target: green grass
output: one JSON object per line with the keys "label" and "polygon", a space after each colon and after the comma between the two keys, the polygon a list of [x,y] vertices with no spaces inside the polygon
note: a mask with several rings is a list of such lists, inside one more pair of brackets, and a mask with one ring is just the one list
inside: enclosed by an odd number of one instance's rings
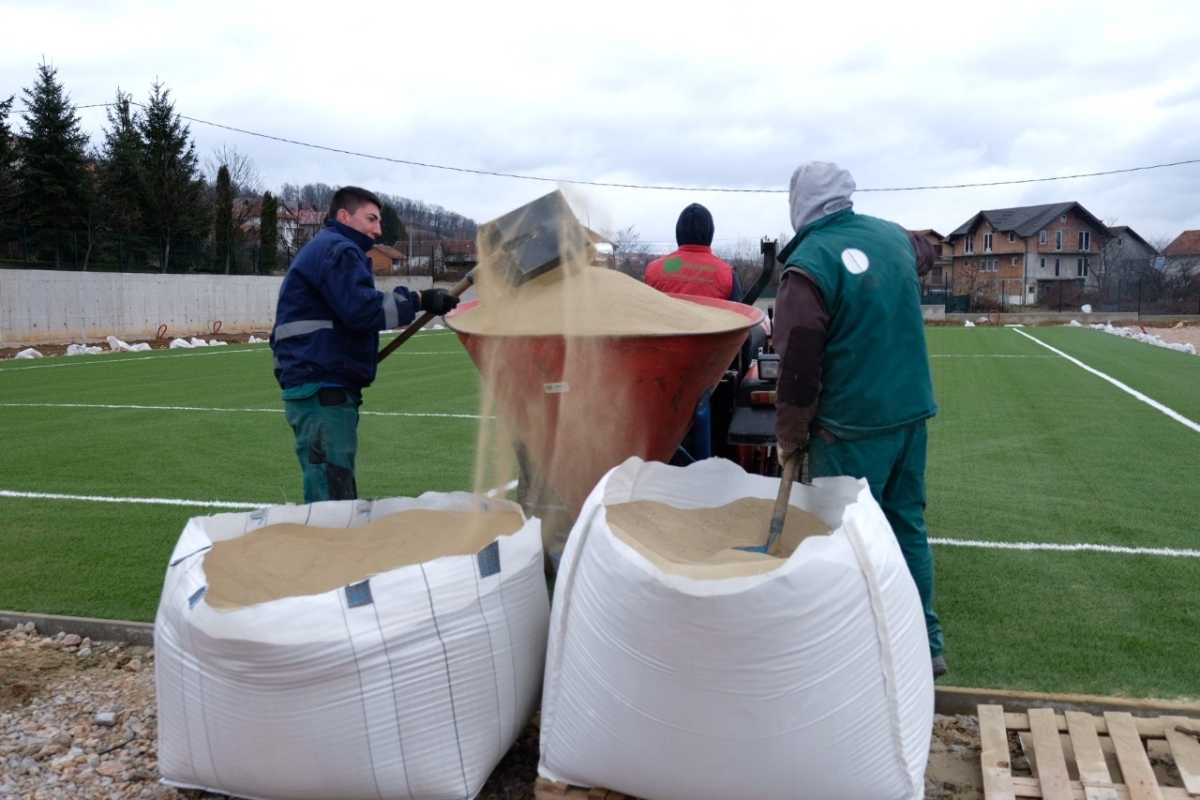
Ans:
{"label": "green grass", "polygon": [[[928,338],[940,412],[930,425],[928,521],[932,536],[945,538],[1199,548],[1200,492],[1196,492],[1197,434],[1013,331],[982,328],[929,328]],[[265,346],[0,363],[0,490],[257,502],[299,501],[300,477]],[[945,624],[953,684],[1168,697],[1200,695],[1193,653],[1200,615],[1194,588],[1200,584],[1200,560],[1090,553],[1020,552],[937,546],[938,607]],[[0,608],[148,620],[154,615],[167,558],[186,520],[204,509],[0,497]],[[366,415],[361,419],[358,482],[363,496],[410,495],[469,487],[477,423],[471,419]],[[432,334],[415,339],[385,362],[375,385],[365,393],[364,411],[474,414],[478,404],[478,374],[453,334]],[[1200,360],[1079,328],[1025,330],[1194,419],[1200,418]],[[198,411],[41,407],[51,403],[170,406],[255,410]]]}

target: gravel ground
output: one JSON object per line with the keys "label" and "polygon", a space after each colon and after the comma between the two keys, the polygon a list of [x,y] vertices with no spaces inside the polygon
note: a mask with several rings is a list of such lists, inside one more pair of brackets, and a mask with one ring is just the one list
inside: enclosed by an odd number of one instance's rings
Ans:
{"label": "gravel ground", "polygon": [[[112,643],[96,643],[71,635],[48,638],[40,636],[30,625],[0,632],[0,799],[47,800],[62,798],[177,798],[191,800],[224,796],[169,788],[158,783],[153,653],[149,648]],[[974,717],[938,717],[935,722],[925,796],[932,800],[973,800],[980,797],[978,725]],[[478,795],[483,800],[531,800],[538,755],[537,720],[529,725]]]}

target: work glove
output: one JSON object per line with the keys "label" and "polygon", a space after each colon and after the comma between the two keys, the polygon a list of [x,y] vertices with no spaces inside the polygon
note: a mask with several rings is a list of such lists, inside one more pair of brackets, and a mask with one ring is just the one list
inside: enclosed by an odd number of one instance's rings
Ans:
{"label": "work glove", "polygon": [[800,406],[788,403],[778,403],[776,411],[776,446],[779,463],[783,465],[793,454],[804,451],[808,445],[811,424],[814,413],[814,406]]}
{"label": "work glove", "polygon": [[420,291],[420,302],[422,311],[442,316],[454,309],[459,302],[459,298],[440,288],[433,288]]}

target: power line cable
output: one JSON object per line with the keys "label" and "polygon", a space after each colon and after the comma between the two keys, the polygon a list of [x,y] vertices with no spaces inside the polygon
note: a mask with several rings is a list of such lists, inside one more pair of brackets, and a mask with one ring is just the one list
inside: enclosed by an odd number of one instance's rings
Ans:
{"label": "power line cable", "polygon": [[[613,182],[573,178],[551,177],[434,163],[373,154],[309,142],[265,133],[178,113],[179,117],[194,123],[226,130],[250,136],[317,150],[407,166],[483,176],[549,183],[638,190],[752,194],[787,194],[789,189],[741,187],[700,187],[663,184],[648,184]],[[992,181],[886,187],[858,187],[855,192],[902,192],[948,190],[1019,185],[1125,174],[1189,165],[1200,164],[1200,158],[1130,167],[1062,175]],[[114,102],[75,106],[76,109],[107,108],[116,104]],[[145,109],[146,105],[132,100],[130,104]]]}

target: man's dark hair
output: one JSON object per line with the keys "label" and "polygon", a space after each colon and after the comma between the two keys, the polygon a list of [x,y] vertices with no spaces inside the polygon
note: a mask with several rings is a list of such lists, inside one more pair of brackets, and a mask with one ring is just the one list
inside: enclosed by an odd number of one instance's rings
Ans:
{"label": "man's dark hair", "polygon": [[354,186],[343,186],[336,191],[332,198],[326,219],[335,219],[338,211],[344,209],[352,216],[360,206],[369,202],[382,210],[383,204],[375,194],[363,188]]}

